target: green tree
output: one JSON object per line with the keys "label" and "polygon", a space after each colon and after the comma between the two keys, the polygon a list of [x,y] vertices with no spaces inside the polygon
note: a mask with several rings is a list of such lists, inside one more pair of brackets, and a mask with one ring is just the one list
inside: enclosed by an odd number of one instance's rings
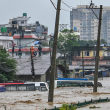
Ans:
{"label": "green tree", "polygon": [[[62,65],[66,68],[68,68],[68,67],[67,63],[64,62],[68,60],[70,62],[71,61],[72,63],[72,50],[71,52],[72,47],[77,46],[78,46],[77,39],[78,41],[78,36],[74,34],[74,32],[71,28],[71,30],[66,29],[64,30],[60,33],[59,34],[58,40],[57,49],[60,54],[64,54],[62,55],[66,57],[63,58],[65,59],[59,59],[61,64],[61,60],[62,60],[62,64],[60,65]],[[65,77],[67,77],[67,73],[66,71]]]}
{"label": "green tree", "polygon": [[44,42],[43,41],[42,46],[48,46],[48,43]]}
{"label": "green tree", "polygon": [[0,49],[0,80],[1,82],[6,81],[12,80],[15,79],[16,75],[15,76],[17,62],[16,60],[9,58],[9,54],[7,53],[5,49]]}
{"label": "green tree", "polygon": [[100,42],[100,44],[106,44],[108,43],[104,40],[106,39],[101,39]]}
{"label": "green tree", "polygon": [[[83,40],[79,40],[77,41],[80,46],[86,46],[88,43],[90,47],[91,46],[97,45],[97,40],[91,40],[87,41]],[[107,44],[107,42],[103,39],[101,39],[100,42],[100,44]]]}
{"label": "green tree", "polygon": [[78,46],[78,41],[77,43],[78,37],[78,36],[74,34],[74,32],[71,28],[71,30],[66,29],[64,30],[59,34],[58,43],[57,47],[59,52],[62,53],[64,53],[64,51],[67,53],[69,53],[71,50],[73,46]]}

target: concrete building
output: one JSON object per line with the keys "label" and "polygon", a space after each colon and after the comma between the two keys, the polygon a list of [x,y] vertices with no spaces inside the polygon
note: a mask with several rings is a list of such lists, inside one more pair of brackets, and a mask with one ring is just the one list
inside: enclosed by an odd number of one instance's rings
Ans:
{"label": "concrete building", "polygon": [[[98,7],[93,4],[93,6],[94,8],[98,8],[98,9],[93,9],[97,16],[97,17],[94,15],[93,11],[91,9],[87,9],[85,8],[90,6],[88,5],[89,6],[83,5],[78,5],[76,9],[72,9],[72,11],[70,13],[70,28],[74,30],[76,30],[80,32],[80,40],[87,40],[85,41],[92,40],[97,40],[98,30],[98,20],[97,18],[98,16],[99,19],[99,9],[100,7]],[[110,7],[103,7],[102,20],[101,38],[101,39],[105,39],[105,40],[110,47]]]}
{"label": "concrete building", "polygon": [[28,23],[28,21],[30,18],[31,17],[27,17],[27,13],[23,13],[23,15],[21,16],[15,17],[17,18],[9,19],[9,23],[7,24],[1,24],[0,27],[0,31],[2,27],[6,27],[7,28],[7,32],[5,33],[1,33],[4,35],[5,34],[10,35],[14,35],[16,33],[20,33],[25,31],[26,30],[31,30],[31,32],[40,38],[43,38],[43,40],[45,36],[46,37],[48,33],[48,27],[45,26],[40,24],[39,21],[37,21],[34,23]]}
{"label": "concrete building", "polygon": [[0,46],[1,46],[7,50],[12,47],[11,46],[13,40],[13,36],[0,36]]}
{"label": "concrete building", "polygon": [[[37,57],[39,55],[38,52],[38,48],[39,44],[37,46],[35,42],[38,41],[43,40],[37,37],[33,34],[29,33],[24,33],[23,36],[19,34],[14,34],[13,39],[13,44],[12,45],[15,44],[14,45],[14,56],[20,57],[18,55],[18,51],[20,47],[22,52],[22,57],[25,56],[30,56],[30,49],[32,45],[34,47],[34,51],[36,51],[37,53]],[[49,53],[49,47],[42,47],[42,54]],[[12,53],[12,46],[11,46],[11,47],[8,51],[11,57]]]}

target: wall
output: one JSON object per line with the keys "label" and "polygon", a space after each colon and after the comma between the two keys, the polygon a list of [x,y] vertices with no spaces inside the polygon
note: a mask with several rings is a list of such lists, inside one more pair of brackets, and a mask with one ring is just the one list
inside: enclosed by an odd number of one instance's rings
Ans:
{"label": "wall", "polygon": [[63,78],[63,73],[59,68],[57,65],[57,77],[59,78]]}
{"label": "wall", "polygon": [[[33,79],[31,75],[18,75],[17,81],[18,80],[29,81],[33,81]],[[35,78],[36,83],[37,82],[41,82],[41,75],[36,75]]]}
{"label": "wall", "polygon": [[14,39],[14,43],[16,43],[19,47],[20,44],[20,40],[21,42],[21,46],[34,46],[34,41],[36,40],[29,38],[31,39],[26,39],[20,38],[22,39]]}
{"label": "wall", "polygon": [[46,82],[46,74],[42,74],[44,75],[41,75],[40,81],[42,82]]}
{"label": "wall", "polygon": [[2,47],[5,48],[7,50],[11,47],[12,41],[11,41],[3,40],[5,41],[0,41],[0,45],[4,46]]}
{"label": "wall", "polygon": [[[109,65],[110,65],[110,60],[101,60],[103,61],[99,61],[99,65],[105,65],[103,66],[107,65],[106,66]],[[95,60],[91,61],[84,61],[84,65],[95,65]],[[72,65],[80,65],[78,66],[82,65],[82,61],[81,60],[79,61],[72,61]]]}

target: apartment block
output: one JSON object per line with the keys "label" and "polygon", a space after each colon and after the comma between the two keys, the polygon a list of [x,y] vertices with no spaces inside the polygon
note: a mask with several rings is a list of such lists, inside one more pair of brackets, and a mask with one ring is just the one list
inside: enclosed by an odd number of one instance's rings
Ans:
{"label": "apartment block", "polygon": [[[93,11],[91,9],[87,9],[89,8],[89,5],[78,5],[76,9],[72,9],[72,11],[70,11],[70,28],[74,30],[75,29],[76,31],[76,28],[78,32],[79,30],[80,36],[80,40],[87,40],[85,41],[92,40],[97,40],[98,32],[98,27],[99,19],[98,21],[100,10],[99,8],[101,7],[98,7],[94,4],[92,4],[94,9],[93,10]],[[101,39],[105,39],[105,42],[106,40],[108,46],[110,46],[110,7],[104,6],[103,5],[102,18],[101,33]],[[94,10],[95,14],[93,13]]]}

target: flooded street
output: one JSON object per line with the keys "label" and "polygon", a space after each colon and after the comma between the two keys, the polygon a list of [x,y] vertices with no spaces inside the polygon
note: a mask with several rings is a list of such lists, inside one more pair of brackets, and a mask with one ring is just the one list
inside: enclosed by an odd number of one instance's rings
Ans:
{"label": "flooded street", "polygon": [[[55,106],[60,108],[63,103],[71,104],[72,103],[82,102],[86,100],[88,101],[92,99],[91,98],[95,100],[95,99],[104,98],[104,99],[108,97],[109,99],[110,97],[110,87],[109,82],[110,84],[110,78],[104,78],[103,80],[99,80],[102,84],[103,87],[98,87],[98,93],[93,93],[93,88],[91,87],[66,87],[56,88],[54,92],[54,103],[52,104],[48,104],[48,91],[45,92],[45,91],[12,91],[0,92],[0,110],[5,110],[4,107],[6,105],[7,110],[44,110],[45,108],[49,109],[50,108],[54,108]],[[78,110],[86,110],[86,107],[82,107],[84,108],[78,108]],[[101,108],[98,108],[98,110],[102,110],[100,104],[99,105]],[[108,103],[103,104],[105,105],[106,104],[110,105],[109,101]],[[89,106],[87,106],[87,110],[88,110]],[[97,110],[96,108],[95,110]]]}

